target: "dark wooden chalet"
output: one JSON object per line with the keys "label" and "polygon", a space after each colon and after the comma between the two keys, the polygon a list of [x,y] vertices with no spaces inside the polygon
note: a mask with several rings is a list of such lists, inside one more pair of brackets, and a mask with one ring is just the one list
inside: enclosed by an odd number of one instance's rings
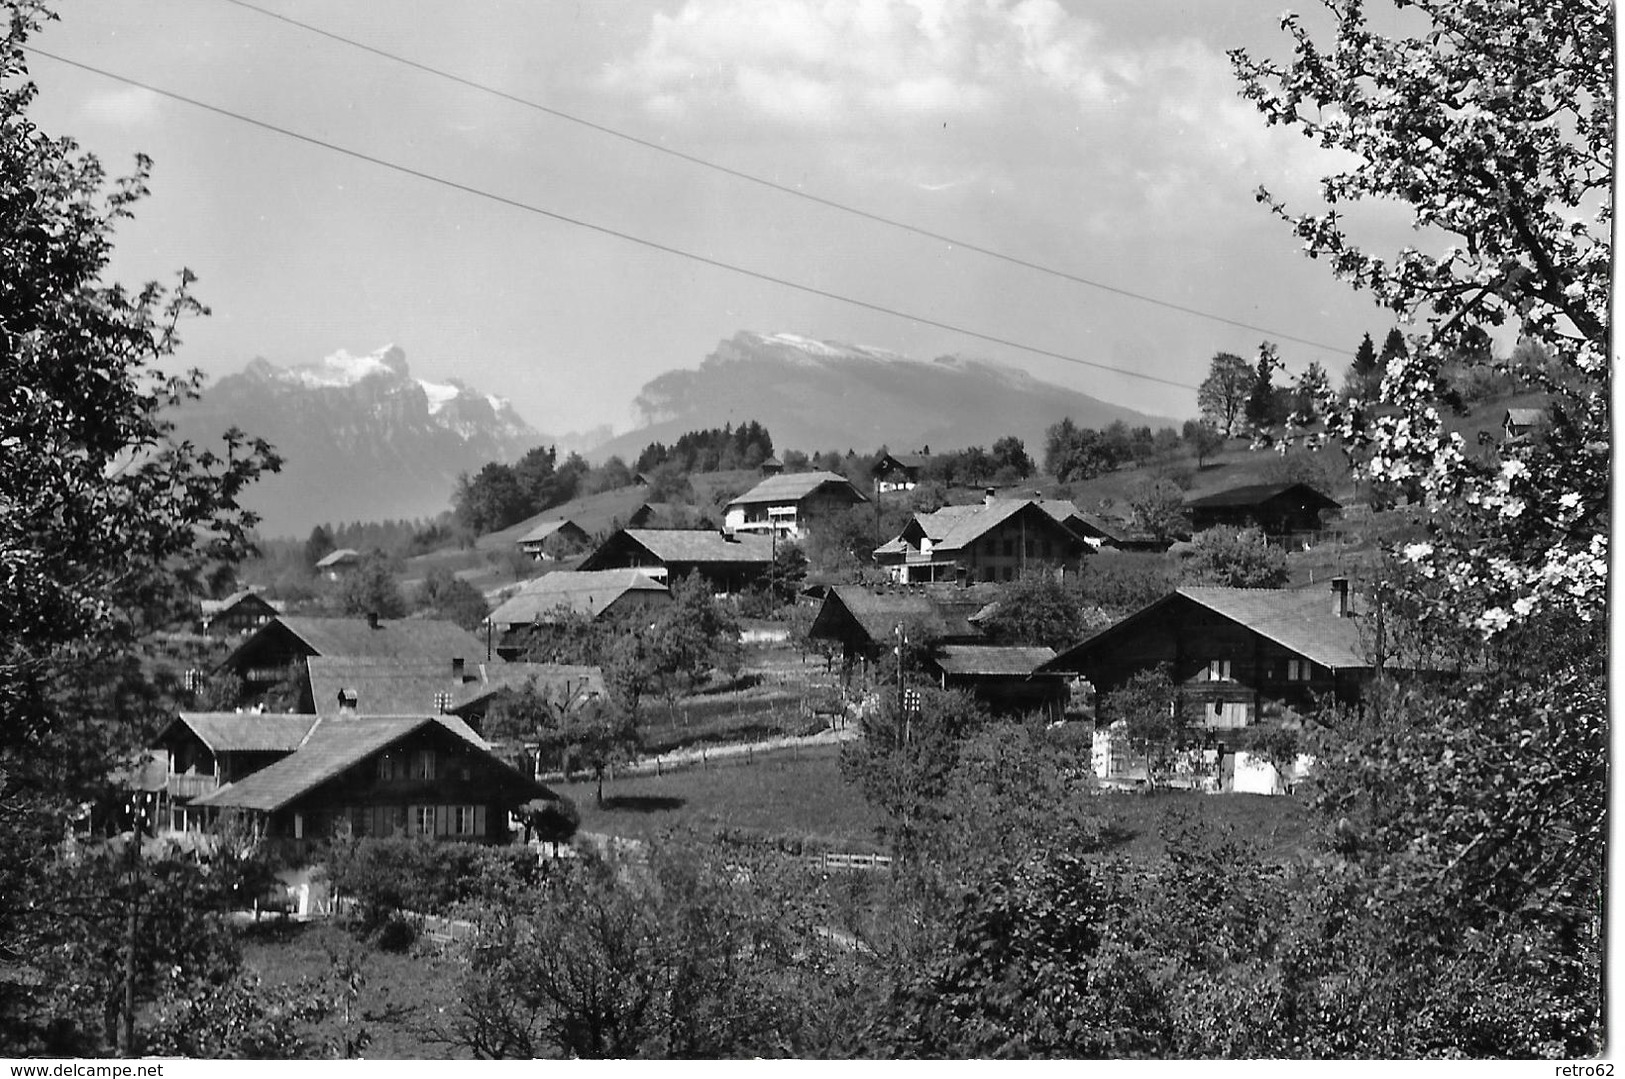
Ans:
{"label": "dark wooden chalet", "polygon": [[1286,717],[1288,710],[1308,710],[1319,697],[1356,702],[1375,671],[1367,655],[1374,626],[1350,607],[1346,580],[1335,579],[1332,588],[1285,590],[1186,586],[1097,633],[1036,668],[1040,674],[1066,673],[1084,676],[1101,694],[1118,688],[1136,674],[1166,663],[1180,689],[1184,714],[1202,727],[1237,728]]}
{"label": "dark wooden chalet", "polygon": [[259,833],[299,852],[341,830],[356,836],[413,836],[499,844],[510,839],[509,815],[529,800],[556,798],[552,791],[493,754],[485,742],[454,715],[318,719],[297,749],[277,761],[191,801],[191,811],[248,818]]}
{"label": "dark wooden chalet", "polygon": [[1218,526],[1257,528],[1270,535],[1312,532],[1322,529],[1324,513],[1341,510],[1341,504],[1307,485],[1299,483],[1244,486],[1187,500],[1186,505],[1194,532]]}
{"label": "dark wooden chalet", "polygon": [[226,784],[239,780],[289,755],[301,744],[315,722],[315,716],[294,714],[182,712],[161,731],[152,745],[166,759],[164,802],[170,828],[182,830],[198,826],[205,814],[190,808],[194,800]]}
{"label": "dark wooden chalet", "polygon": [[544,520],[520,536],[516,543],[521,551],[538,561],[548,561],[566,557],[586,550],[592,542],[588,533],[571,519]]}
{"label": "dark wooden chalet", "polygon": [[927,453],[897,454],[888,452],[880,455],[871,469],[871,476],[877,493],[913,490],[920,482],[930,458]]}
{"label": "dark wooden chalet", "polygon": [[1039,712],[1054,720],[1062,719],[1069,697],[1071,676],[1064,672],[1037,673],[1040,667],[1055,657],[1054,649],[1042,646],[1012,646],[977,644],[941,644],[932,649],[924,663],[943,688],[965,691],[980,701],[995,715],[1027,715]]}
{"label": "dark wooden chalet", "polygon": [[[440,663],[449,674],[454,660],[476,661],[486,656],[487,644],[452,622],[428,619],[381,621],[375,617],[356,619],[279,616],[249,637],[219,664],[218,668],[243,678],[246,694],[251,698],[293,674],[308,680],[303,663],[310,656]],[[313,702],[302,710],[313,710]]]}
{"label": "dark wooden chalet", "polygon": [[759,581],[773,561],[774,540],[767,535],[731,534],[708,530],[670,529],[624,529],[611,536],[580,564],[580,571],[639,568],[669,585],[692,573],[700,574],[716,592],[732,593],[745,590]]}
{"label": "dark wooden chalet", "polygon": [[204,600],[201,604],[200,628],[203,633],[216,637],[239,636],[261,628],[280,615],[280,606],[251,590],[242,590],[220,600]]}
{"label": "dark wooden chalet", "polygon": [[829,585],[809,630],[810,638],[838,643],[842,649],[844,669],[850,672],[854,665],[875,663],[895,647],[899,625],[911,643],[920,647],[950,643],[972,643],[984,640],[981,631],[972,620],[986,604],[987,598],[974,591],[949,588],[928,592],[922,589],[873,592],[856,585]]}

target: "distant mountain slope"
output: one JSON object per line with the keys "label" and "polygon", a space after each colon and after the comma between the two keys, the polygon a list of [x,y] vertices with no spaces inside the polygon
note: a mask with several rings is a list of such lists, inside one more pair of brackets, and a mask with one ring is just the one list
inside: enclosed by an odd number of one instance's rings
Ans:
{"label": "distant mountain slope", "polygon": [[243,501],[262,515],[261,532],[267,535],[303,535],[320,522],[429,517],[448,509],[457,475],[496,460],[511,460],[546,440],[519,417],[503,399],[486,395],[455,381],[436,383],[412,377],[402,349],[390,346],[368,355],[353,356],[341,350],[316,364],[282,368],[257,357],[241,373],[222,378],[175,414],[179,435],[205,445],[216,445],[220,434],[233,425],[271,442],[286,460],[282,472],[253,486]]}
{"label": "distant mountain slope", "polygon": [[1174,425],[1172,419],[1150,416],[1040,380],[1020,369],[953,356],[925,362],[882,351],[813,340],[793,335],[742,332],[720,344],[696,370],[669,371],[646,383],[635,402],[646,424],[597,447],[590,456],[599,461],[615,453],[630,461],[651,441],[671,442],[683,432],[755,419],[770,429],[776,449],[868,451],[885,444],[894,451],[913,451],[928,445],[936,452],[990,443],[1009,433],[1022,438],[1033,456],[1041,456],[1044,429],[1068,415],[1081,426],[1099,428],[1120,418],[1131,425]]}

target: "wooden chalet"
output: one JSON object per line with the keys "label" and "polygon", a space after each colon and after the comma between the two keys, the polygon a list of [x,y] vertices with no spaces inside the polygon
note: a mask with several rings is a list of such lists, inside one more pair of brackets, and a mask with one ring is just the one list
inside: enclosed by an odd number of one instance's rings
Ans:
{"label": "wooden chalet", "polygon": [[995,715],[1027,715],[1039,713],[1053,720],[1062,719],[1069,699],[1071,675],[1064,672],[1037,672],[1040,667],[1055,657],[1054,649],[1043,646],[1014,646],[979,644],[940,644],[931,650],[925,664],[942,688],[962,690],[979,700]]}
{"label": "wooden chalet", "polygon": [[248,819],[258,833],[297,853],[344,830],[355,836],[414,836],[482,843],[501,843],[510,840],[509,815],[530,800],[556,798],[552,791],[495,755],[483,740],[454,715],[314,719],[296,749],[269,764],[192,800],[185,812],[216,818],[224,814]]}
{"label": "wooden chalet", "polygon": [[996,500],[990,497],[981,504],[944,507],[932,513],[917,513],[899,535],[876,549],[873,558],[897,583],[1010,581],[1029,571],[1077,572],[1096,545],[1066,523],[1039,499]]}
{"label": "wooden chalet", "polygon": [[749,491],[729,502],[724,510],[724,528],[738,534],[774,533],[796,540],[805,535],[809,520],[820,514],[840,510],[869,500],[844,477],[825,470],[799,473],[784,473],[768,476]]}
{"label": "wooden chalet", "polygon": [[871,469],[871,475],[877,495],[899,491],[912,491],[920,482],[931,457],[928,452],[895,454],[887,452],[881,454]]}
{"label": "wooden chalet", "polygon": [[1184,713],[1199,726],[1220,729],[1242,728],[1310,709],[1319,697],[1355,703],[1376,671],[1367,656],[1375,630],[1371,620],[1353,610],[1346,580],[1337,578],[1329,590],[1320,587],[1292,590],[1185,586],[1098,632],[1036,668],[1039,674],[1067,673],[1086,678],[1101,694],[1120,687],[1136,674],[1167,663],[1180,692]]}
{"label": "wooden chalet", "polygon": [[487,618],[494,636],[497,655],[504,659],[516,659],[562,634],[572,632],[578,621],[610,622],[649,616],[670,603],[670,593],[665,583],[639,568],[586,571],[558,571],[525,583],[521,590],[500,604]]}
{"label": "wooden chalet", "polygon": [[200,607],[200,632],[215,637],[242,636],[267,624],[281,614],[281,604],[264,598],[253,590],[241,590],[221,600],[202,600]]}
{"label": "wooden chalet", "polygon": [[226,657],[217,668],[242,678],[249,698],[259,694],[293,674],[306,678],[305,660],[313,656],[440,663],[448,673],[455,659],[472,661],[486,656],[487,645],[453,622],[429,619],[380,620],[376,616],[363,619],[321,618],[280,615],[253,633]]}
{"label": "wooden chalet", "polygon": [[920,589],[873,592],[856,585],[829,585],[808,632],[811,638],[837,643],[842,647],[843,669],[849,676],[855,667],[877,663],[896,646],[899,626],[912,643],[920,646],[981,642],[985,638],[973,620],[988,600],[974,591],[950,588],[930,592]]}
{"label": "wooden chalet", "polygon": [[306,714],[182,712],[160,731],[152,745],[166,758],[164,789],[169,828],[183,830],[199,827],[206,814],[190,808],[193,800],[278,761],[298,748],[317,718]]}
{"label": "wooden chalet", "polygon": [[315,570],[330,581],[336,581],[355,569],[361,562],[361,553],[355,549],[341,548],[329,553],[316,562]]}
{"label": "wooden chalet", "polygon": [[670,529],[624,529],[611,536],[581,563],[579,570],[639,569],[669,584],[692,573],[700,574],[716,593],[740,592],[760,581],[770,565],[775,551],[771,536],[754,534],[730,534],[710,530]]}
{"label": "wooden chalet", "polygon": [[1330,511],[1341,511],[1341,504],[1302,482],[1245,486],[1189,499],[1185,502],[1193,531],[1201,531],[1218,526],[1259,529],[1268,535],[1278,536],[1319,531],[1323,525],[1323,516]]}
{"label": "wooden chalet", "polygon": [[541,521],[519,538],[515,543],[523,553],[538,561],[550,561],[585,550],[591,544],[591,538],[585,530],[569,519]]}

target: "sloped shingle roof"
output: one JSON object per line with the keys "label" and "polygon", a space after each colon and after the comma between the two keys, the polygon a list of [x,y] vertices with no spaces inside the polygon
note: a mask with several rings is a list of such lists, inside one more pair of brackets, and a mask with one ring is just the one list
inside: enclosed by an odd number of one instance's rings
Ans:
{"label": "sloped shingle roof", "polygon": [[939,646],[933,656],[933,662],[947,674],[971,676],[986,675],[1025,676],[1031,674],[1037,667],[1055,657],[1054,649],[1043,646],[1010,646],[950,644]]}
{"label": "sloped shingle roof", "polygon": [[427,725],[438,724],[481,751],[490,752],[486,744],[456,716],[413,716],[409,717],[375,717],[319,720],[299,749],[283,759],[193,801],[192,805],[254,809],[269,812],[280,808],[370,756]]}
{"label": "sloped shingle roof", "polygon": [[490,618],[494,625],[515,625],[549,621],[559,608],[594,619],[628,592],[656,592],[669,595],[667,587],[638,569],[611,569],[591,571],[557,571],[528,582],[516,593],[493,611]]}
{"label": "sloped shingle roof", "polygon": [[517,688],[534,678],[539,689],[548,694],[568,693],[582,700],[605,696],[606,690],[601,668],[595,666],[517,662],[482,665],[482,681],[466,685],[451,707],[451,711],[460,712],[507,688]]}
{"label": "sloped shingle roof", "polygon": [[308,733],[317,718],[309,714],[214,712],[181,712],[165,729],[164,734],[178,725],[188,728],[213,752],[262,752],[293,751]]}
{"label": "sloped shingle roof", "polygon": [[[840,604],[858,624],[871,641],[882,642],[891,639],[896,625],[900,622],[931,638],[976,637],[981,633],[969,620],[983,605],[983,600],[962,589],[963,598],[948,599],[921,591],[873,593],[859,586],[838,585],[830,588],[823,604]],[[825,620],[823,610],[814,623]]]}
{"label": "sloped shingle roof", "polygon": [[584,533],[573,521],[566,519],[542,521],[519,538],[516,543],[521,544],[542,542],[567,528]]}
{"label": "sloped shingle roof", "polygon": [[1200,508],[1245,507],[1260,505],[1290,491],[1300,490],[1326,506],[1339,506],[1337,502],[1305,484],[1297,483],[1248,485],[1189,499],[1186,503],[1187,507]]}
{"label": "sloped shingle roof", "polygon": [[316,562],[316,568],[321,569],[327,568],[360,560],[360,553],[355,549],[341,548],[331,552]]}
{"label": "sloped shingle roof", "polygon": [[310,646],[317,655],[361,658],[428,659],[475,658],[484,654],[485,645],[468,631],[450,621],[427,619],[407,619],[381,622],[375,629],[364,619],[320,618],[297,616],[280,616],[277,620]]}
{"label": "sloped shingle roof", "polygon": [[[316,656],[307,660],[313,702],[318,715],[333,716],[339,713],[339,694],[341,690],[355,694],[357,713],[364,715],[392,715],[431,714],[438,710],[437,697],[445,693],[448,702],[464,693],[465,682],[454,678],[450,659],[388,659]],[[475,661],[484,655],[483,647],[478,654],[465,657],[464,678],[478,679],[478,666]]]}
{"label": "sloped shingle roof", "polygon": [[721,532],[711,530],[626,530],[625,534],[662,562],[693,562],[712,563],[731,562],[764,564],[771,561],[774,543],[770,536],[738,533],[733,539],[725,538]]}
{"label": "sloped shingle roof", "polygon": [[849,491],[856,501],[867,501],[866,497],[854,487],[846,477],[827,471],[814,471],[801,473],[786,473],[767,477],[746,493],[732,500],[728,505],[732,506],[773,502],[797,502],[811,495],[827,485],[836,485]]}

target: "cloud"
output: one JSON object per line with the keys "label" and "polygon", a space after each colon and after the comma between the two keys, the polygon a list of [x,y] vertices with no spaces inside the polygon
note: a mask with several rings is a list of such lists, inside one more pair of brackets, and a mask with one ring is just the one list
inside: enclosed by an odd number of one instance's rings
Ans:
{"label": "cloud", "polygon": [[858,163],[866,178],[910,187],[926,175],[982,173],[1001,190],[1045,189],[1036,196],[1075,195],[1090,206],[1074,220],[1110,221],[1122,211],[1174,212],[1169,229],[1207,213],[1215,200],[1251,205],[1251,191],[1266,178],[1289,195],[1305,196],[1330,163],[1322,152],[1288,131],[1267,129],[1253,108],[1237,98],[1235,81],[1222,50],[1193,38],[1143,32],[1132,38],[1069,12],[1054,0],[686,0],[673,14],[655,13],[642,43],[606,68],[605,89],[692,136],[749,130],[790,139],[816,135],[824,157]]}
{"label": "cloud", "polygon": [[158,118],[161,99],[158,95],[139,87],[128,87],[91,96],[81,107],[81,114],[90,120],[113,126],[128,128],[139,127],[155,122]]}

